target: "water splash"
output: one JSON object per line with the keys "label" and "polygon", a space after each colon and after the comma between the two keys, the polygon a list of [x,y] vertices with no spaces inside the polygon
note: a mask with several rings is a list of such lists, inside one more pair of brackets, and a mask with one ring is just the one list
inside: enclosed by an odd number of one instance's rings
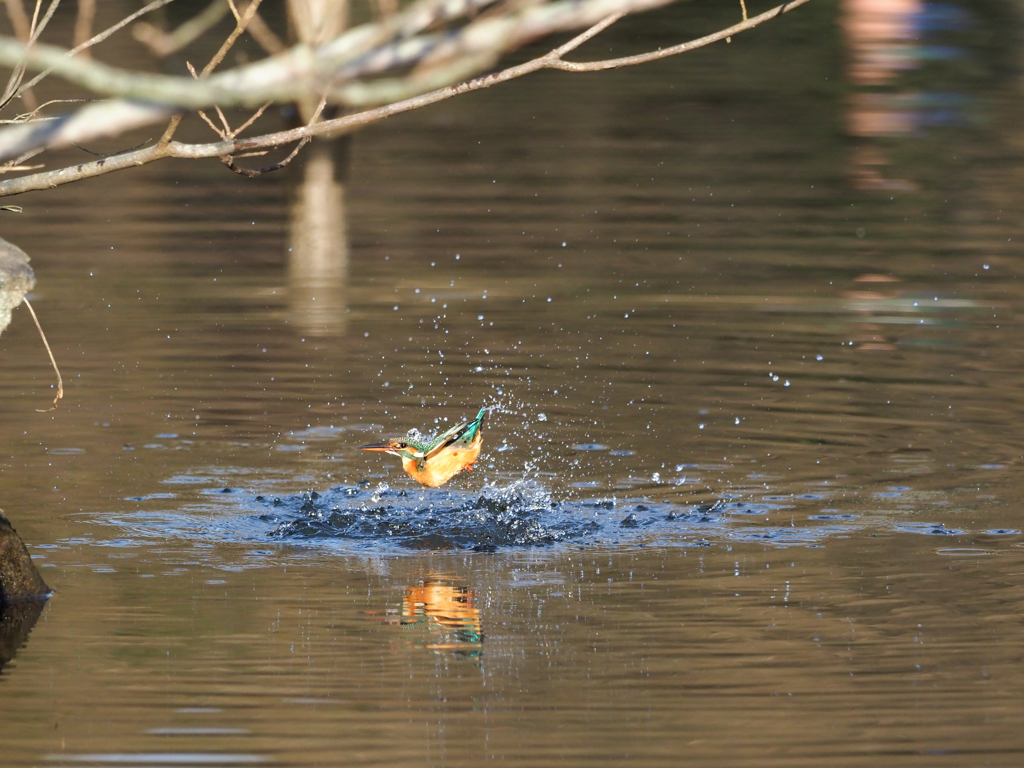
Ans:
{"label": "water splash", "polygon": [[[736,488],[712,501],[696,504],[700,496],[681,495],[671,478],[641,478],[643,487],[624,486],[625,496],[585,497],[580,492],[602,493],[599,486],[577,484],[563,496],[529,470],[521,479],[476,489],[428,489],[368,480],[327,490],[274,494],[273,486],[294,486],[294,478],[261,478],[256,489],[224,486],[230,476],[251,484],[251,470],[218,467],[199,474],[174,476],[175,493],[147,495],[126,500],[139,508],[116,513],[106,512],[97,522],[117,529],[114,539],[89,540],[96,546],[134,547],[146,540],[188,539],[205,548],[213,542],[286,543],[308,542],[309,547],[378,554],[414,550],[492,552],[498,550],[543,547],[699,547],[752,543],[777,547],[802,546],[823,547],[832,537],[881,532],[942,537],[953,547],[1015,538],[1023,535],[1014,527],[971,531],[955,513],[944,522],[930,522],[922,513],[928,499],[905,486],[885,486],[885,490],[867,489],[857,500],[806,487],[801,494]],[[259,566],[273,551],[251,550],[250,565]],[[923,509],[908,512],[906,501],[913,496]]]}
{"label": "water splash", "polygon": [[357,487],[340,487],[321,493],[315,491],[272,501],[257,496],[257,502],[273,507],[273,511],[261,516],[261,520],[276,524],[269,536],[286,539],[336,538],[378,544],[383,541],[407,549],[466,549],[490,551],[507,546],[535,546],[583,538],[599,530],[600,524],[554,501],[547,490],[532,481],[516,481],[505,487],[487,485],[478,494],[456,491],[410,493],[404,490],[394,492],[379,485],[371,494]]}

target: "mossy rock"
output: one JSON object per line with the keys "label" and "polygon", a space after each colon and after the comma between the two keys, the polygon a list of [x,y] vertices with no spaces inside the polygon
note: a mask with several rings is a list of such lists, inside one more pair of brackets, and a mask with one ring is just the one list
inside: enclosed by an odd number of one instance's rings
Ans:
{"label": "mossy rock", "polygon": [[46,584],[37,570],[23,541],[0,509],[0,607],[15,602],[27,600],[39,600],[47,598],[53,592]]}

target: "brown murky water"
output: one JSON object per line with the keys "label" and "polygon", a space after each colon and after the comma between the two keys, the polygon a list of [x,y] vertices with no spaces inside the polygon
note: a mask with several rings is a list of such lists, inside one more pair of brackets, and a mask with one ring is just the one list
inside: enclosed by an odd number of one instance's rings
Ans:
{"label": "brown murky water", "polygon": [[[745,38],[655,66],[589,77],[548,74],[388,122],[278,175],[247,181],[211,164],[168,163],[20,199],[25,214],[4,217],[2,235],[31,253],[39,283],[32,297],[66,376],[67,396],[57,413],[38,415],[53,394],[45,354],[23,310],[0,339],[1,505],[17,526],[56,593],[1,678],[4,765],[527,765],[1019,765],[1024,741],[1022,489],[1022,153],[1020,83],[1012,73],[1021,29],[1007,9],[935,4],[872,20],[854,0],[839,8],[814,3]],[[493,405],[481,465],[440,492],[415,488],[391,458],[354,450],[370,440],[468,417]],[[669,44],[732,20],[684,5],[609,36],[616,53]]]}

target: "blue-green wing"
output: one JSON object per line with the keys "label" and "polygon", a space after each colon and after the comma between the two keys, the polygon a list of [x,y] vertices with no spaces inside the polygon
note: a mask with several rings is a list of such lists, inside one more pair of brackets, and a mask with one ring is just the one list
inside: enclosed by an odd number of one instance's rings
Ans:
{"label": "blue-green wing", "polygon": [[428,459],[446,447],[456,442],[468,445],[474,441],[482,426],[486,415],[486,409],[482,408],[474,420],[455,426],[436,439],[434,443],[426,453],[424,458]]}

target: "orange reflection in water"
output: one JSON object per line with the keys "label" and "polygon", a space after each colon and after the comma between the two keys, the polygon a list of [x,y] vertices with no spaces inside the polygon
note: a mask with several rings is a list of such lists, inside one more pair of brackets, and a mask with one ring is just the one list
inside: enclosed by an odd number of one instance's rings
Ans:
{"label": "orange reflection in water", "polygon": [[440,651],[447,650],[476,656],[482,651],[483,636],[480,611],[477,605],[477,594],[464,584],[439,576],[427,576],[420,585],[407,587],[403,599],[400,624],[408,625],[425,623],[440,634],[439,641],[425,646],[431,650]]}
{"label": "orange reflection in water", "polygon": [[885,333],[882,325],[871,323],[870,318],[885,312],[885,300],[897,298],[900,294],[894,289],[883,289],[882,285],[900,282],[898,278],[882,274],[866,273],[856,277],[854,282],[878,286],[874,290],[866,286],[853,290],[842,291],[845,299],[852,300],[862,308],[854,312],[863,318],[859,325],[859,330],[855,340],[858,349],[876,351],[895,351],[897,347],[897,339]]}
{"label": "orange reflection in water", "polygon": [[843,0],[843,24],[850,51],[850,63],[848,74],[851,81],[858,86],[876,86],[890,83],[898,73],[917,67],[919,59],[915,51],[917,44],[917,30],[914,19],[924,11],[924,3],[919,0]]}

